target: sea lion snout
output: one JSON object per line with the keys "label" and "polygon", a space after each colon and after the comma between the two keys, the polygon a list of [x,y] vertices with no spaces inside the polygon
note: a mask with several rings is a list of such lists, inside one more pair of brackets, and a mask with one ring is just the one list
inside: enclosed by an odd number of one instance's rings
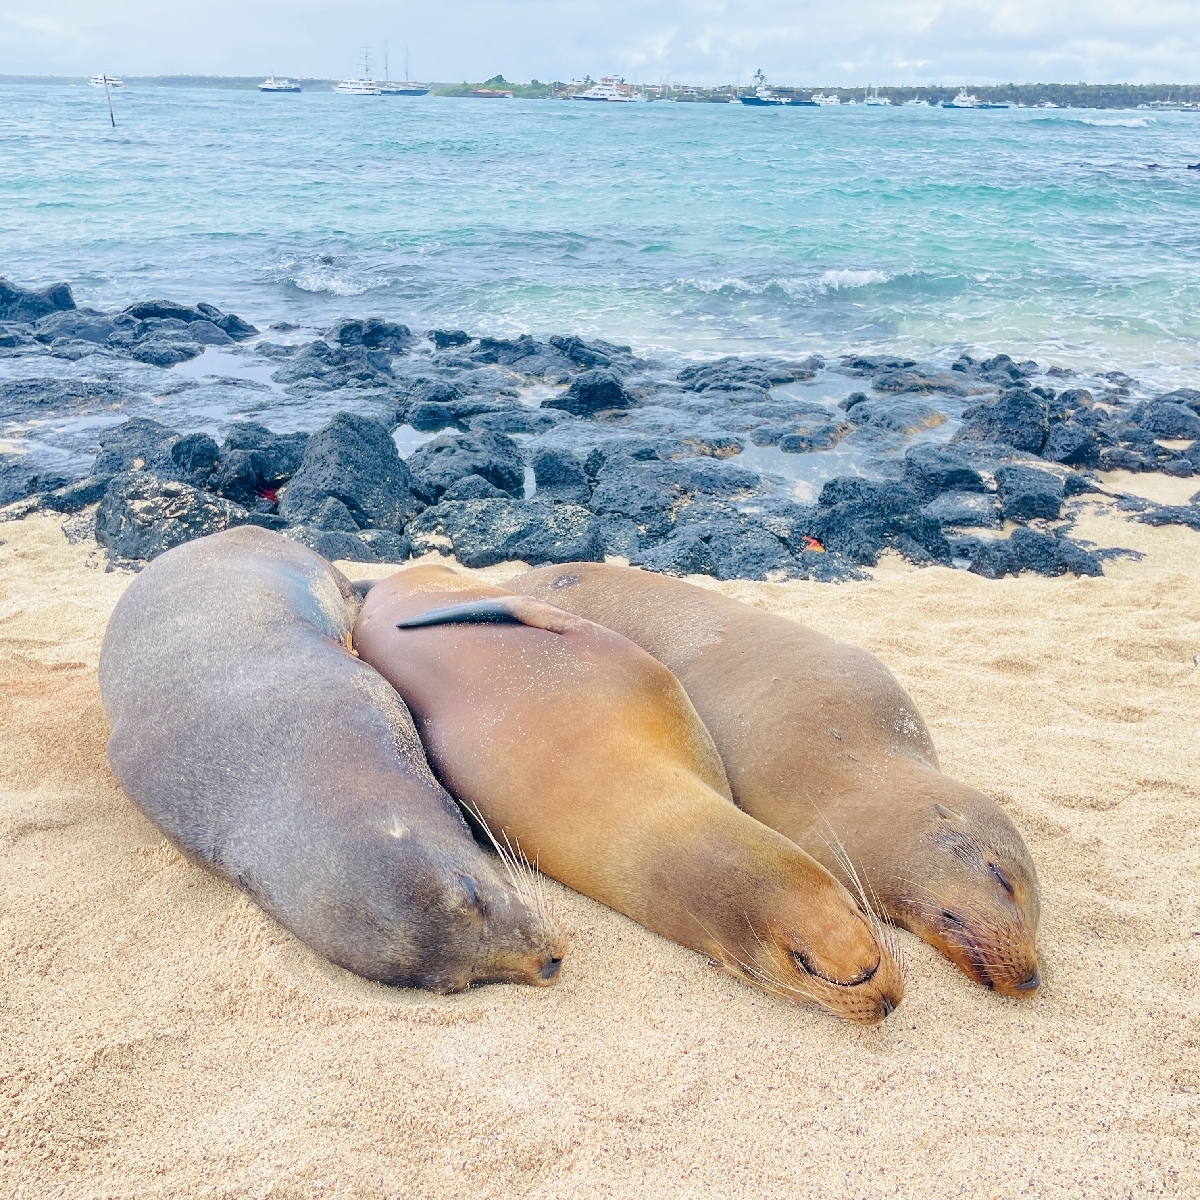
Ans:
{"label": "sea lion snout", "polygon": [[[754,930],[752,965],[754,982],[780,996],[810,999],[844,1019],[865,1024],[877,1024],[897,1009],[904,996],[904,978],[885,927],[864,920],[842,887],[830,879],[831,894],[801,910],[792,909],[797,923],[788,934]],[[775,905],[783,908],[789,901],[777,896]]]}
{"label": "sea lion snout", "polygon": [[929,852],[924,868],[927,879],[923,890],[900,904],[902,924],[937,947],[973,980],[1003,996],[1029,997],[1038,991],[1041,981],[1036,952],[1036,936],[1040,913],[1040,897],[1035,870],[1021,839],[1005,815],[982,796],[956,784],[959,792],[949,807],[935,802],[931,807],[934,819]]}

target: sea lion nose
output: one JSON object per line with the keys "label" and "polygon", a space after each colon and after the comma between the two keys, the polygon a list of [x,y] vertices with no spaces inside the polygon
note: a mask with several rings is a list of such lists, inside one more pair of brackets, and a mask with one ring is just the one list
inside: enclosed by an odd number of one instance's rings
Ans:
{"label": "sea lion nose", "polygon": [[1031,992],[1037,989],[1040,985],[1040,972],[1036,967],[1026,980],[1015,985],[1015,990],[1026,992]]}
{"label": "sea lion nose", "polygon": [[554,979],[558,972],[563,961],[561,957],[549,957],[544,962],[539,973],[542,979],[548,981]]}
{"label": "sea lion nose", "polygon": [[885,1018],[891,1015],[891,1013],[895,1011],[896,1005],[890,998],[886,996],[882,998],[882,1003],[883,1015]]}

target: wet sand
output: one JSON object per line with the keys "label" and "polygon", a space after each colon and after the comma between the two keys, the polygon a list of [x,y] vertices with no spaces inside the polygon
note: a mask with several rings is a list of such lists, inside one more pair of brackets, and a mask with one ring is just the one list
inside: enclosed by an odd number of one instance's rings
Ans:
{"label": "wet sand", "polygon": [[[873,650],[915,695],[948,771],[998,798],[1024,833],[1038,864],[1044,893],[1043,992],[1031,1001],[1002,1000],[971,984],[926,945],[901,933],[909,973],[907,1001],[880,1029],[860,1029],[762,995],[619,916],[550,882],[546,887],[573,943],[558,986],[542,990],[490,986],[455,998],[385,989],[328,966],[227,885],[186,862],[122,796],[108,772],[95,668],[106,618],[131,576],[106,572],[92,543],[69,544],[56,517],[0,525],[0,1171],[18,1197],[716,1197],[1183,1196],[1200,1192],[1200,984],[1200,534],[1178,527],[1150,528],[1086,506],[1075,535],[1144,552],[1142,560],[1116,559],[1103,579],[985,579],[886,560],[870,583],[708,584]],[[519,568],[509,565],[479,573],[498,582]]]}

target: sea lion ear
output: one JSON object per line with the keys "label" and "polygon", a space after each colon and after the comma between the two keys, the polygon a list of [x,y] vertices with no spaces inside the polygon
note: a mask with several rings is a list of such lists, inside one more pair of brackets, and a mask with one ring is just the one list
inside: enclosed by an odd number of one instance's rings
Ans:
{"label": "sea lion ear", "polygon": [[466,874],[459,873],[458,880],[462,894],[469,908],[477,912],[482,912],[486,906],[484,899],[479,893],[474,880]]}
{"label": "sea lion ear", "polygon": [[397,629],[409,629],[443,624],[500,623],[520,624],[560,634],[582,631],[593,624],[544,601],[522,596],[507,596],[486,598],[434,609],[397,623]]}

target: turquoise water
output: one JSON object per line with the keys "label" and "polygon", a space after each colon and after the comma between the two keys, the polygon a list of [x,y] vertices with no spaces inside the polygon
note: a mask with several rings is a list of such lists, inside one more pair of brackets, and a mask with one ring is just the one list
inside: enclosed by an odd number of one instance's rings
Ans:
{"label": "turquoise water", "polygon": [[645,352],[781,353],[884,348],[923,357],[971,347],[1176,383],[1194,382],[1200,321],[1200,175],[1200,115],[1185,113],[849,108],[778,111],[711,105],[602,106],[540,101],[417,100],[150,89],[116,95],[117,130],[109,128],[103,93],[87,87],[0,86],[0,273],[25,284],[69,280],[80,303],[112,308],[148,296],[210,301],[261,324],[284,319],[318,326],[340,315],[385,314],[419,328],[452,326],[490,334],[572,332],[630,342]]}

